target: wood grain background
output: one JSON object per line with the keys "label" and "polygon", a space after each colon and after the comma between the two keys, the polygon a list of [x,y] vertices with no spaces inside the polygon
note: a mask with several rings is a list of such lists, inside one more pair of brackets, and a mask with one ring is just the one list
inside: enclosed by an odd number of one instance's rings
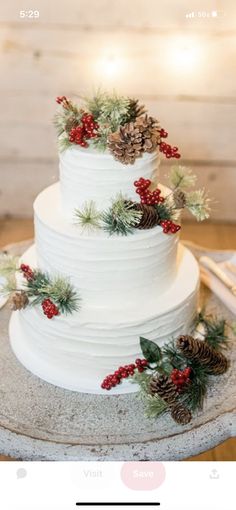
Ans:
{"label": "wood grain background", "polygon": [[[54,0],[28,1],[12,0],[1,7],[0,27],[1,111],[0,140],[0,215],[32,216],[32,201],[39,191],[57,179],[57,153],[55,135],[51,120],[55,111],[54,97],[63,94],[74,97],[90,93],[95,88],[99,86],[117,90],[122,93],[140,97],[168,131],[170,142],[181,147],[182,163],[191,166],[198,175],[200,184],[210,190],[216,201],[212,218],[233,221],[236,217],[235,185],[236,181],[236,146],[235,139],[236,117],[236,3],[232,0],[226,2],[213,0],[169,1],[161,4],[155,0],[72,0],[60,4]],[[39,19],[20,19],[21,8],[40,11]],[[163,160],[162,173],[166,173],[167,162]],[[185,18],[188,12],[194,12],[194,18]],[[211,16],[216,9],[217,17]]]}

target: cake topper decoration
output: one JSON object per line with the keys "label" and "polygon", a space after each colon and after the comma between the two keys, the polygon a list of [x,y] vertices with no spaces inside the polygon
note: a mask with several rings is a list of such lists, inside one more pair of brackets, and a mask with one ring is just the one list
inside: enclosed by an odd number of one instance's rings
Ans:
{"label": "cake topper decoration", "polygon": [[55,116],[54,120],[57,130],[60,150],[62,151],[76,144],[86,148],[91,145],[100,151],[109,150],[116,160],[120,161],[123,165],[132,164],[145,152],[150,153],[158,150],[164,154],[166,158],[181,158],[177,147],[173,147],[162,140],[168,137],[168,133],[161,127],[158,120],[148,114],[145,106],[140,104],[138,100],[124,96],[119,96],[115,93],[110,94],[106,92],[98,91],[93,97],[82,99],[80,107],[65,96],[60,96],[56,98],[56,102],[61,106],[60,110]]}

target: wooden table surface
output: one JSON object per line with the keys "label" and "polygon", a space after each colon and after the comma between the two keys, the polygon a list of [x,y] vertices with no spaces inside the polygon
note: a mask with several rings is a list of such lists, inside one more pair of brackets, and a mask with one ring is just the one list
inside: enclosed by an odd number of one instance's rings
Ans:
{"label": "wooden table surface", "polygon": [[[203,224],[189,223],[185,223],[182,229],[181,236],[182,238],[187,239],[200,245],[214,249],[236,249],[236,227],[234,224],[218,223],[207,223]],[[24,240],[33,237],[33,224],[31,219],[20,219],[2,218],[0,221],[0,248],[9,243]],[[230,439],[217,447],[196,457],[191,457],[190,461],[202,460],[203,461],[229,461],[236,460],[236,439]],[[8,457],[0,456],[0,460],[13,460]]]}

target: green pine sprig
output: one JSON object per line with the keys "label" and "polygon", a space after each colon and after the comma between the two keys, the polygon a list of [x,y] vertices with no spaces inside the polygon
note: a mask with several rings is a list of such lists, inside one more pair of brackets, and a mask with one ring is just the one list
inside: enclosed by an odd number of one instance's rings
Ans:
{"label": "green pine sprig", "polygon": [[19,257],[16,257],[3,252],[1,253],[0,254],[0,276],[3,277],[3,282],[0,287],[0,294],[6,296],[8,295],[15,290],[16,286],[16,271],[18,270],[19,264]]}
{"label": "green pine sprig", "polygon": [[196,175],[193,174],[191,169],[183,166],[177,165],[175,165],[171,167],[171,168],[169,176],[169,179],[171,187],[175,189],[179,188],[180,189],[185,190],[195,185],[196,181]]}
{"label": "green pine sprig", "polygon": [[186,205],[187,209],[191,212],[192,215],[196,217],[197,221],[202,221],[209,218],[211,209],[210,204],[211,201],[204,189],[199,189],[201,190],[196,190],[188,193],[187,195],[186,193]]}
{"label": "green pine sprig", "polygon": [[58,275],[52,277],[47,273],[38,270],[34,272],[34,277],[26,282],[24,290],[28,293],[28,296],[32,298],[31,303],[33,305],[39,304],[45,299],[50,298],[58,307],[61,313],[70,314],[79,309],[79,303],[80,299],[75,290],[69,281],[65,278]]}
{"label": "green pine sprig", "polygon": [[135,210],[132,205],[132,202],[127,201],[120,193],[112,203],[111,207],[102,214],[103,228],[110,235],[119,235],[126,236],[133,233],[135,225],[139,223],[142,215],[142,212]]}
{"label": "green pine sprig", "polygon": [[[147,406],[150,406],[150,416],[158,416],[159,412],[158,407],[160,402],[158,397],[158,402],[152,401],[153,397],[150,393],[149,388],[150,381],[153,376],[153,371],[158,374],[164,374],[169,377],[173,369],[183,370],[187,367],[191,367],[191,381],[179,395],[179,399],[185,404],[190,411],[194,412],[198,409],[202,409],[207,390],[211,383],[211,379],[209,375],[206,367],[196,360],[186,359],[183,353],[177,349],[174,339],[160,347],[156,346],[155,342],[149,340],[145,338],[141,337],[140,342],[142,353],[149,363],[145,376],[142,378],[143,373],[135,375],[135,380],[140,386],[142,395],[146,396]],[[204,312],[201,312],[196,319],[196,325],[201,322],[206,326],[206,335],[204,339],[210,345],[217,350],[221,350],[227,347],[226,321],[217,317],[211,316],[205,316]],[[156,407],[156,415],[155,414],[155,405]]]}
{"label": "green pine sprig", "polygon": [[112,131],[116,131],[120,125],[124,124],[127,120],[128,116],[130,102],[130,98],[123,96],[119,96],[115,91],[111,94],[106,92],[99,91],[91,98],[86,98],[86,105],[88,109],[93,115],[98,124],[104,125],[105,124],[109,124]]}
{"label": "green pine sprig", "polygon": [[82,209],[75,209],[74,215],[75,221],[75,223],[86,229],[96,229],[101,228],[101,221],[102,213],[97,210],[96,206],[94,201],[90,201],[85,203]]}
{"label": "green pine sprig", "polygon": [[224,349],[228,347],[228,337],[226,331],[227,324],[225,319],[212,316],[213,315],[205,315],[204,313],[200,312],[197,318],[196,324],[202,323],[205,325],[206,331],[205,341],[207,341],[211,347],[216,350],[220,350]]}
{"label": "green pine sprig", "polygon": [[179,215],[176,210],[173,203],[172,204],[169,198],[166,198],[164,202],[161,202],[157,204],[155,204],[155,207],[158,215],[159,221],[160,222],[163,220],[172,220],[172,221],[177,219]]}
{"label": "green pine sprig", "polygon": [[107,147],[107,143],[108,137],[111,132],[111,130],[110,126],[106,124],[104,125],[100,124],[97,133],[98,131],[98,136],[92,139],[91,142],[92,145],[101,152],[103,152],[105,151]]}
{"label": "green pine sprig", "polygon": [[188,366],[190,366],[192,370],[191,376],[191,380],[190,384],[186,385],[184,392],[180,395],[180,399],[187,407],[190,411],[194,412],[203,408],[204,400],[206,396],[208,387],[210,382],[209,376],[207,373],[206,369],[199,364],[188,363]]}
{"label": "green pine sprig", "polygon": [[99,126],[98,131],[98,136],[91,141],[92,145],[102,152],[107,148],[107,142],[109,134],[118,130],[120,126],[135,120],[137,115],[144,111],[144,107],[139,105],[138,101],[125,96],[121,96],[116,93],[117,92],[109,93],[99,90],[92,97],[85,98],[86,108],[91,112]]}
{"label": "green pine sprig", "polygon": [[4,253],[0,253],[0,276],[7,277],[15,273],[18,268],[19,261],[19,257],[15,257],[6,253],[2,252]]}
{"label": "green pine sprig", "polygon": [[167,406],[166,402],[157,395],[151,395],[149,390],[150,382],[150,373],[145,372],[141,372],[143,373],[136,372],[132,378],[132,382],[138,384],[140,388],[139,397],[143,402],[145,406],[145,410],[147,418],[155,418],[161,415],[167,410]]}
{"label": "green pine sprig", "polygon": [[60,152],[62,152],[68,148],[73,145],[69,140],[69,133],[72,127],[80,125],[82,115],[83,115],[84,111],[77,107],[78,106],[69,99],[67,103],[68,107],[64,108],[61,104],[60,108],[54,116],[53,121],[54,125],[55,125],[58,137],[58,147]]}
{"label": "green pine sprig", "polygon": [[59,152],[63,152],[73,145],[69,140],[69,137],[67,133],[63,132],[64,133],[60,135],[58,139],[58,148]]}
{"label": "green pine sprig", "polygon": [[30,299],[30,304],[32,305],[41,304],[44,299],[49,298],[57,305],[60,312],[63,313],[68,314],[79,309],[80,299],[74,288],[69,281],[69,280],[59,275],[53,276],[51,277],[48,273],[38,270],[34,270],[32,273],[32,278],[28,279],[22,278],[22,285],[18,285],[16,279],[16,272],[22,271],[19,267],[19,258],[4,254],[0,254],[0,276],[3,276],[7,279],[3,286],[0,290],[1,294],[8,295],[21,290],[25,291]]}

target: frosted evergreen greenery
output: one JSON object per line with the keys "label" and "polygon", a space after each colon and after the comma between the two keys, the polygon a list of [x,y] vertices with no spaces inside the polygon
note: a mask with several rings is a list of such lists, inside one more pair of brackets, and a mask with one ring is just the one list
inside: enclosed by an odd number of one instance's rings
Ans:
{"label": "frosted evergreen greenery", "polygon": [[167,197],[164,202],[158,202],[160,203],[154,205],[157,211],[159,220],[159,223],[164,220],[168,220],[177,221],[179,217],[179,211],[175,209],[173,202],[171,202],[170,197]]}
{"label": "frosted evergreen greenery", "polygon": [[96,229],[101,227],[101,214],[97,209],[95,204],[94,201],[90,201],[85,203],[82,209],[75,209],[75,214],[74,212],[75,219],[75,223],[86,229]]}
{"label": "frosted evergreen greenery", "polygon": [[12,288],[15,289],[16,285],[16,279],[15,274],[19,266],[19,258],[17,257],[12,256],[5,253],[1,253],[0,256],[0,277],[3,277],[3,282],[0,286],[0,294],[5,295],[9,294],[10,293]]}
{"label": "frosted evergreen greenery", "polygon": [[[167,405],[157,393],[153,395],[150,388],[150,384],[153,378],[165,375],[170,379],[173,368],[182,371],[187,367],[191,368],[191,377],[190,381],[179,394],[178,400],[184,404],[192,412],[202,408],[207,391],[212,382],[212,377],[209,376],[208,367],[202,364],[200,360],[196,358],[190,359],[185,357],[184,353],[177,347],[174,339],[160,347],[155,347],[153,342],[141,336],[140,341],[140,345],[144,358],[149,362],[146,370],[142,372],[135,372],[130,381],[138,384],[140,388],[140,397],[145,405],[147,416],[153,418],[168,410]],[[228,337],[226,327],[226,321],[222,318],[211,316],[206,316],[203,311],[196,317],[196,326],[199,322],[203,322],[206,326],[207,331],[204,340],[209,346],[220,351],[226,348]]]}
{"label": "frosted evergreen greenery", "polygon": [[70,101],[71,108],[69,109],[63,108],[55,114],[54,119],[54,124],[56,128],[58,136],[60,137],[64,132],[69,132],[71,127],[76,123],[79,124],[80,121],[83,113],[82,110],[78,109],[76,105]]}
{"label": "frosted evergreen greenery", "polygon": [[19,289],[17,283],[15,276],[16,271],[21,272],[21,269],[19,268],[18,259],[9,255],[0,256],[0,276],[6,276],[6,283],[0,292],[4,294],[10,294],[17,291],[23,290],[30,299],[30,305],[41,304],[44,299],[48,298],[52,299],[62,313],[68,314],[79,309],[80,299],[77,293],[69,280],[59,275],[50,276],[48,273],[38,270],[34,270],[32,278],[28,279],[23,278]]}
{"label": "frosted evergreen greenery", "polygon": [[211,200],[208,196],[204,189],[189,191],[187,190],[196,184],[196,177],[189,168],[182,166],[173,166],[170,172],[169,179],[173,195],[176,190],[182,190],[184,197],[184,205],[181,207],[186,207],[192,215],[196,217],[197,221],[202,221],[210,217],[210,206]]}
{"label": "frosted evergreen greenery", "polygon": [[49,298],[57,305],[61,313],[70,314],[74,311],[77,311],[79,308],[79,302],[80,300],[76,292],[70,283],[67,279],[58,275],[52,277],[48,274],[40,271],[35,271],[33,278],[27,281],[26,288],[29,297],[33,297],[31,303],[33,305],[41,303],[42,299]]}
{"label": "frosted evergreen greenery", "polygon": [[11,274],[16,271],[18,267],[18,263],[19,259],[18,257],[14,257],[6,253],[2,253],[1,255],[0,253],[0,276],[7,277]]}
{"label": "frosted evergreen greenery", "polygon": [[200,190],[196,190],[191,192],[186,195],[186,206],[191,213],[196,217],[197,221],[202,221],[208,218],[209,218],[211,209],[210,206],[210,200],[204,189]]}
{"label": "frosted evergreen greenery", "polygon": [[167,405],[162,398],[157,395],[150,395],[150,378],[151,374],[145,371],[141,373],[137,372],[131,377],[130,381],[139,385],[140,390],[139,391],[139,398],[144,402],[145,406],[145,413],[148,418],[155,418],[163,413],[167,410]]}
{"label": "frosted evergreen greenery", "polygon": [[86,98],[85,103],[87,108],[93,115],[96,121],[99,125],[98,134],[99,136],[91,141],[94,146],[100,150],[105,150],[107,145],[107,139],[109,134],[118,130],[121,125],[123,125],[133,119],[133,113],[134,101],[127,97],[118,95],[114,92],[111,94],[99,91],[91,98]]}
{"label": "frosted evergreen greenery", "polygon": [[[196,322],[196,327],[200,323],[204,324],[206,328],[206,339],[208,343],[212,347],[217,350],[228,347],[228,338],[226,334],[226,330],[227,324],[225,319],[216,317],[212,317],[211,315],[205,315],[202,311],[198,315]],[[233,329],[234,322],[231,326],[232,331]],[[236,335],[236,330],[232,332]]]}
{"label": "frosted evergreen greenery", "polygon": [[170,175],[169,176],[169,180],[171,185],[174,189],[178,188],[183,189],[187,189],[195,185],[196,181],[196,177],[189,168],[182,166],[181,166],[176,165],[171,167]]}
{"label": "frosted evergreen greenery", "polygon": [[62,152],[69,148],[73,146],[74,145],[70,142],[67,134],[63,133],[58,139],[58,148],[60,152]]}
{"label": "frosted evergreen greenery", "polygon": [[103,229],[110,234],[125,235],[132,234],[134,228],[139,222],[142,216],[142,212],[134,210],[132,202],[127,201],[120,193],[112,204],[110,208],[102,214]]}
{"label": "frosted evergreen greenery", "polygon": [[98,92],[95,96],[86,100],[86,105],[88,109],[93,115],[95,119],[99,124],[103,125],[109,123],[112,131],[116,131],[122,124],[126,123],[129,116],[129,112],[130,98],[122,96],[118,96],[115,92],[113,94],[109,94],[104,92]]}
{"label": "frosted evergreen greenery", "polygon": [[67,149],[73,145],[69,140],[69,133],[72,127],[80,123],[83,111],[76,106],[72,101],[68,101],[70,106],[68,109],[62,107],[55,115],[53,121],[57,131],[58,139],[58,146],[60,153]]}
{"label": "frosted evergreen greenery", "polygon": [[104,152],[106,149],[107,145],[107,141],[108,137],[111,132],[111,127],[105,124],[103,125],[99,125],[99,127],[98,132],[99,136],[91,140],[91,144],[99,150],[99,151]]}

